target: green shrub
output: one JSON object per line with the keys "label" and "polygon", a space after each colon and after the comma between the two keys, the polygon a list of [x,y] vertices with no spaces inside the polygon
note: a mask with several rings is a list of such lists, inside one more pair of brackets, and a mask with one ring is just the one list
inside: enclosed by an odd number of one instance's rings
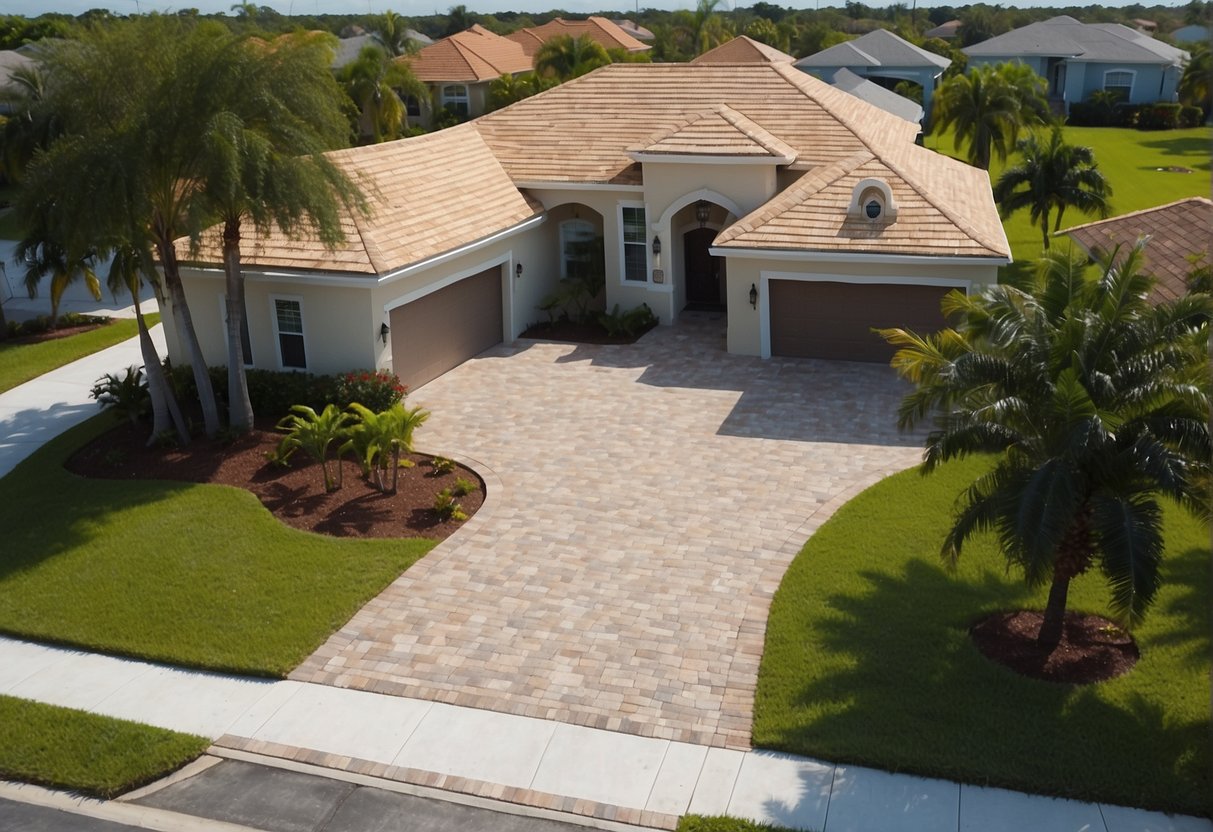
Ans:
{"label": "green shrub", "polygon": [[456,464],[453,460],[442,456],[435,456],[431,458],[430,463],[432,470],[435,475],[441,475],[454,471]]}
{"label": "green shrub", "polygon": [[[277,421],[289,415],[294,405],[303,404],[320,412],[330,403],[344,409],[336,393],[336,380],[333,376],[287,371],[277,371],[258,369],[246,369],[246,375],[250,400],[255,414]],[[191,367],[187,364],[176,366],[165,360],[165,370],[178,400],[183,404],[197,402],[197,390]],[[224,366],[208,367],[208,370],[217,403],[224,411],[227,407],[227,372]]]}
{"label": "green shrub", "polygon": [[1180,108],[1178,119],[1180,128],[1191,128],[1198,127],[1204,122],[1204,112],[1201,107],[1185,105]]}
{"label": "green shrub", "polygon": [[646,303],[621,314],[618,303],[610,313],[600,313],[598,317],[599,322],[606,330],[608,335],[612,337],[632,337],[657,323],[657,319]]}
{"label": "green shrub", "polygon": [[[287,432],[284,442],[279,448],[294,446],[300,448],[321,465],[325,492],[332,492],[342,487],[343,469],[340,457],[343,449],[341,442],[347,435],[347,429],[352,419],[350,415],[339,410],[335,405],[329,404],[320,413],[305,405],[296,405],[291,408],[292,413],[279,422],[278,429]],[[329,467],[329,450],[334,445],[338,446],[335,479]]]}
{"label": "green shrub", "polygon": [[678,820],[677,832],[780,832],[786,828],[734,817],[721,816],[685,815]]}
{"label": "green shrub", "polygon": [[478,486],[474,481],[461,477],[456,479],[453,488],[453,492],[455,496],[465,496],[477,490]]}
{"label": "green shrub", "polygon": [[356,402],[374,413],[388,411],[405,397],[407,389],[400,381],[399,377],[393,373],[385,370],[374,371],[364,370],[354,370],[338,376],[335,381],[335,403],[344,410]]}
{"label": "green shrub", "polygon": [[[42,334],[52,329],[50,316],[41,315],[27,321],[8,321],[6,325],[8,337],[16,338]],[[55,329],[61,329],[80,326],[108,324],[112,319],[108,317],[85,315],[73,312],[60,315]]]}
{"label": "green shrub", "polygon": [[449,520],[462,521],[468,519],[468,515],[463,511],[449,487],[438,492],[435,498],[434,510],[443,521]]}
{"label": "green shrub", "polygon": [[137,423],[151,411],[151,398],[144,381],[143,367],[129,366],[122,377],[112,374],[107,374],[98,379],[92,387],[90,395],[104,409],[110,409],[120,418],[126,418],[133,424]]}
{"label": "green shrub", "polygon": [[1136,126],[1143,130],[1165,130],[1176,129],[1179,125],[1179,121],[1181,106],[1177,103],[1165,103],[1161,102],[1145,106],[1141,109]]}

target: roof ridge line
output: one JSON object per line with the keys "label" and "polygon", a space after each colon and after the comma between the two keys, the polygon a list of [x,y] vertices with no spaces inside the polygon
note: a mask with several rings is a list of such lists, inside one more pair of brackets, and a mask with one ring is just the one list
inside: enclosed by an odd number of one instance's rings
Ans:
{"label": "roof ridge line", "polygon": [[1172,208],[1181,204],[1194,201],[1201,202],[1213,207],[1213,201],[1209,197],[1199,196],[1189,196],[1161,205],[1144,208],[1111,217],[1091,221],[1057,231],[1056,234],[1063,234],[1101,224],[1114,220],[1121,220],[1131,217],[1139,216]]}
{"label": "roof ridge line", "polygon": [[[754,141],[772,154],[793,159],[797,158],[799,154],[796,150],[758,122],[733,108],[729,105],[721,103],[717,111],[727,122],[740,131],[748,138]],[[752,129],[738,123],[740,119],[757,130]],[[755,131],[759,131],[766,136],[757,135]],[[774,142],[781,146],[772,146]]]}

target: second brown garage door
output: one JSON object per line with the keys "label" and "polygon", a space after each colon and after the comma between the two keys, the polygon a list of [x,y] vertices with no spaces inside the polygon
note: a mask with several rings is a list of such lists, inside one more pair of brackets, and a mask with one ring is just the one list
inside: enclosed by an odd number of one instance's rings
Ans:
{"label": "second brown garage door", "polygon": [[502,341],[502,292],[500,267],[497,266],[457,282],[391,311],[390,318],[393,370],[411,390],[427,382]]}
{"label": "second brown garage door", "polygon": [[772,280],[770,284],[770,326],[772,355],[858,361],[887,362],[894,352],[871,328],[903,327],[921,333],[937,331],[946,325],[939,307],[940,299],[950,290],[946,287],[890,284],[879,285],[810,281]]}

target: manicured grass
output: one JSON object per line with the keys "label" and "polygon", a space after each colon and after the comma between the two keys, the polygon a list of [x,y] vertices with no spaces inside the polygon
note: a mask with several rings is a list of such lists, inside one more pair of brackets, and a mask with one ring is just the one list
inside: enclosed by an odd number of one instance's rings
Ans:
{"label": "manicured grass", "polygon": [[109,798],[151,782],[173,771],[202,754],[211,742],[207,738],[174,732],[126,721],[0,695],[0,779],[10,779],[80,792],[94,797]]}
{"label": "manicured grass", "polygon": [[[1112,216],[1160,205],[1191,196],[1209,196],[1210,152],[1213,128],[1206,127],[1169,131],[1142,131],[1126,128],[1093,128],[1065,127],[1066,142],[1091,147],[1100,169],[1113,185]],[[1003,222],[1016,261],[1009,269],[1023,273],[1042,251],[1040,228],[1031,222],[1027,210],[1022,210]],[[951,132],[940,136],[927,136],[926,147],[963,159],[965,154],[956,148]],[[1062,227],[1067,228],[1100,218],[1081,214],[1071,209],[1064,217]],[[1005,168],[1018,162],[1018,156],[1012,152],[1005,163],[994,160],[990,170],[991,182],[995,182]],[[1194,173],[1185,174],[1155,170],[1172,166],[1190,168]],[[1053,243],[1068,245],[1068,239],[1063,237]]]}
{"label": "manicured grass", "polygon": [[[13,344],[0,341],[0,392],[6,391],[56,368],[136,336],[138,332],[136,322],[132,319],[116,319],[108,324],[93,330],[61,338],[32,343]],[[159,322],[159,313],[144,315],[149,327]]]}
{"label": "manicured grass", "polygon": [[[810,539],[785,576],[772,604],[756,696],[753,738],[756,746],[881,768],[1070,797],[1199,814],[1210,811],[1210,559],[1208,527],[1174,506],[1167,506],[1164,584],[1144,623],[1133,632],[1143,656],[1131,673],[1099,685],[1073,686],[1029,680],[982,657],[968,638],[967,627],[986,612],[1026,607],[1042,609],[1048,590],[1028,591],[1017,573],[1009,573],[992,536],[973,541],[954,576],[946,571],[938,556],[957,494],[989,463],[972,460],[951,464],[926,478],[913,469],[882,481],[847,504]],[[1108,592],[1098,570],[1071,584],[1069,609],[1105,614]]]}
{"label": "manicured grass", "polygon": [[331,538],[290,529],[277,520],[246,490],[221,486],[145,481],[90,481],[67,473],[60,464],[75,449],[110,426],[112,417],[103,414],[51,441],[0,481],[0,528],[5,529],[0,558],[0,633],[196,667],[272,676],[284,676],[352,616],[354,612],[436,544],[429,539],[361,540]]}
{"label": "manicured grass", "polygon": [[786,828],[727,816],[684,815],[680,818],[677,828],[677,832],[790,832]]}

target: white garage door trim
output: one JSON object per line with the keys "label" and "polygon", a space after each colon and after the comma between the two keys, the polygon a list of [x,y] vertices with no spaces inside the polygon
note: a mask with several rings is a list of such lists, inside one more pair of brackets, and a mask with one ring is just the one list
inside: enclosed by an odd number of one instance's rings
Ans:
{"label": "white garage door trim", "polygon": [[477,264],[462,270],[445,275],[437,280],[388,301],[383,307],[383,323],[389,323],[392,310],[424,297],[464,279],[481,273],[496,266],[507,266],[501,270],[502,296],[502,331],[507,340],[512,340],[515,336],[513,326],[513,283],[509,277],[515,273],[515,260],[512,250],[503,255]]}
{"label": "white garage door trim", "polygon": [[905,285],[936,286],[946,288],[962,288],[967,295],[971,290],[972,281],[967,279],[932,277],[918,277],[839,275],[834,274],[764,271],[760,272],[759,301],[760,325],[760,356],[765,359],[771,358],[770,289],[770,282],[774,280],[845,283],[876,286],[887,285]]}

